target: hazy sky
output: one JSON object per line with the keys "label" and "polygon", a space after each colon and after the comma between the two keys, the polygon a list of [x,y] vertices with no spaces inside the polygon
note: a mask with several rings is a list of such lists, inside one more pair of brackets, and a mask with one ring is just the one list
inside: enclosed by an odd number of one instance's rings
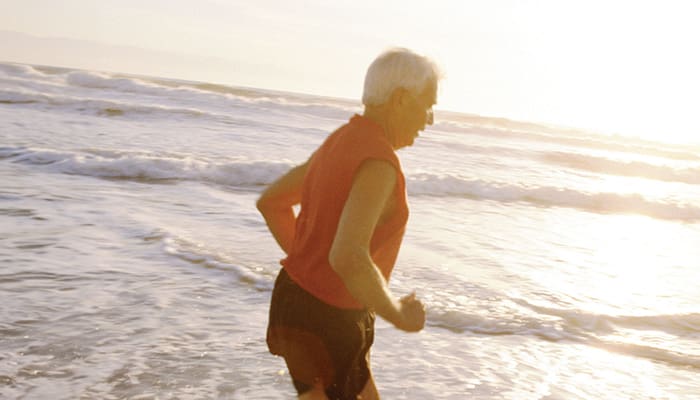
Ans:
{"label": "hazy sky", "polygon": [[[381,50],[391,46],[406,46],[435,58],[448,75],[441,88],[438,108],[525,120],[547,122],[617,133],[700,143],[699,103],[700,77],[698,6],[695,1],[559,0],[418,1],[338,0],[119,0],[0,0],[0,30],[24,33],[43,38],[77,39],[81,42],[65,40],[24,41],[6,33],[0,36],[0,60],[38,63],[146,74],[359,99],[366,67]],[[120,47],[97,46],[97,42]]]}

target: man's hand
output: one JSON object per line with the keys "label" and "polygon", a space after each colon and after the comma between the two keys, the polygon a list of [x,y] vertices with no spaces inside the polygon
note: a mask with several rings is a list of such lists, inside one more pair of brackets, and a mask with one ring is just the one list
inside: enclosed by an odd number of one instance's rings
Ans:
{"label": "man's hand", "polygon": [[417,332],[423,329],[425,324],[426,316],[425,308],[421,301],[416,298],[415,293],[412,293],[400,299],[400,309],[399,309],[401,318],[394,325],[399,329],[409,332]]}

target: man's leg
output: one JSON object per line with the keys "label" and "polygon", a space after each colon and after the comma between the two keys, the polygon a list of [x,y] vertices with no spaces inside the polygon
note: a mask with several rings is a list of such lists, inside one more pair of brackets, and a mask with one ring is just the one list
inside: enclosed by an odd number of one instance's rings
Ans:
{"label": "man's leg", "polygon": [[364,388],[358,397],[358,399],[365,400],[380,400],[380,398],[371,373],[370,371],[370,375]]}
{"label": "man's leg", "polygon": [[300,395],[298,397],[299,400],[328,400],[324,390],[323,385],[315,385],[311,390]]}

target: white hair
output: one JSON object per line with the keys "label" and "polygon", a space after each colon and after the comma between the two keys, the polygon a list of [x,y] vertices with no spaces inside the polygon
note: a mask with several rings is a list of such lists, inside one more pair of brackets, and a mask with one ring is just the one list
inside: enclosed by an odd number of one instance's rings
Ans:
{"label": "white hair", "polygon": [[436,85],[442,74],[437,65],[429,58],[404,48],[392,48],[379,55],[368,68],[365,78],[362,101],[364,105],[379,105],[384,103],[396,88],[403,88],[411,91],[416,94],[421,93],[430,84]]}

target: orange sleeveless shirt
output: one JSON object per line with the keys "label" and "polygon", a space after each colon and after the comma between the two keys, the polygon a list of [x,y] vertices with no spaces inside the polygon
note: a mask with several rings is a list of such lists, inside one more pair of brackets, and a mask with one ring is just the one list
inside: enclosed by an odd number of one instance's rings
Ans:
{"label": "orange sleeveless shirt", "polygon": [[364,307],[348,291],[341,279],[332,268],[328,260],[330,249],[336,233],[340,217],[352,186],[354,175],[365,160],[374,159],[388,161],[397,171],[397,180],[393,195],[395,204],[391,215],[376,227],[370,243],[370,256],[388,281],[395,263],[403,236],[408,216],[404,176],[398,159],[382,128],[372,120],[356,114],[348,123],[331,134],[312,156],[303,183],[301,205],[295,228],[295,237],[287,258],[281,262],[291,279],[307,291],[328,304],[344,309],[360,309]]}

